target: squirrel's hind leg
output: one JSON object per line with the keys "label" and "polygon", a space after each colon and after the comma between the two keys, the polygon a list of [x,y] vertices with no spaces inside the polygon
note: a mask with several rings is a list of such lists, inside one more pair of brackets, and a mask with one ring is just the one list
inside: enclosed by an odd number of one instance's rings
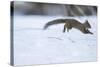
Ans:
{"label": "squirrel's hind leg", "polygon": [[66,26],[64,25],[63,33],[65,33],[66,29]]}

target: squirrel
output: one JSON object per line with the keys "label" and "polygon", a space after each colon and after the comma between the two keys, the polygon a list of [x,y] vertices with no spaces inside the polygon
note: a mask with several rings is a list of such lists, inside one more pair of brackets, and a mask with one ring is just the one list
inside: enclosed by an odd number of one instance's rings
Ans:
{"label": "squirrel", "polygon": [[82,33],[87,34],[92,34],[94,33],[90,32],[89,28],[91,28],[91,26],[88,21],[87,19],[85,22],[86,23],[82,23],[75,19],[58,19],[51,21],[45,24],[44,29],[44,30],[48,28],[49,26],[59,24],[65,23],[64,24],[63,34],[66,30],[67,27],[67,31],[68,33],[70,29],[71,30],[73,28],[80,30]]}

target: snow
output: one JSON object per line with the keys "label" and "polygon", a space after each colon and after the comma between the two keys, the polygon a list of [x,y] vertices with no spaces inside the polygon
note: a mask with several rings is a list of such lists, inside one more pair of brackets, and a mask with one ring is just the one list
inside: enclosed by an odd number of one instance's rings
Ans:
{"label": "snow", "polygon": [[[97,59],[97,18],[96,16],[76,17],[71,17],[53,16],[43,16],[39,15],[27,16],[23,16],[19,15],[21,16],[14,16],[14,65],[27,65],[48,64],[61,63],[78,62],[92,61],[96,61]],[[64,24],[54,25],[49,27],[48,29],[44,30],[43,29],[44,25],[49,21],[56,19],[58,19],[59,18],[74,18],[84,23],[86,19],[88,19],[90,24],[91,24],[92,28],[90,29],[93,33],[93,35],[89,34],[84,34],[79,31],[80,30],[74,29],[73,29],[68,32],[67,31],[64,33],[62,32]]]}

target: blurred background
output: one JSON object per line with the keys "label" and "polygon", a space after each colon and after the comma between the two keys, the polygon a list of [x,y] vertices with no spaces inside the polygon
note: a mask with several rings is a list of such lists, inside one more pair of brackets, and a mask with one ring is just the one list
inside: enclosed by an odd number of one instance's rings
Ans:
{"label": "blurred background", "polygon": [[64,4],[60,4],[48,3],[44,3],[30,2],[16,1],[14,2],[13,0],[11,3],[11,9],[12,7],[11,11],[11,15],[12,15],[14,11],[14,14],[18,14],[19,16],[19,14],[26,15],[44,15],[57,16],[55,15],[60,16],[84,16],[97,15],[97,6],[83,5],[71,5],[67,4],[69,5]]}

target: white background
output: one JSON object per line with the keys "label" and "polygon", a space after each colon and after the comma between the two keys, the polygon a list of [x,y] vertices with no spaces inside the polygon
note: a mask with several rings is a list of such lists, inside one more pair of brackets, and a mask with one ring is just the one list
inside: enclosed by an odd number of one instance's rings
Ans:
{"label": "white background", "polygon": [[[12,0],[0,0],[0,67],[12,67],[9,65],[10,61],[10,1]],[[55,64],[49,65],[45,65],[33,66],[36,67],[99,67],[100,63],[100,57],[99,59],[100,55],[100,51],[99,53],[100,49],[99,42],[100,44],[99,39],[99,32],[100,34],[99,30],[100,26],[99,20],[100,22],[99,18],[100,20],[100,12],[99,14],[100,10],[100,4],[99,6],[100,2],[99,0],[15,0],[18,1],[33,1],[44,2],[59,3],[74,4],[81,4],[86,5],[84,4],[89,5],[98,5],[98,62],[91,62],[77,63],[62,64]],[[25,66],[27,67],[33,67],[31,66]],[[20,66],[23,67],[24,67],[24,66]]]}

